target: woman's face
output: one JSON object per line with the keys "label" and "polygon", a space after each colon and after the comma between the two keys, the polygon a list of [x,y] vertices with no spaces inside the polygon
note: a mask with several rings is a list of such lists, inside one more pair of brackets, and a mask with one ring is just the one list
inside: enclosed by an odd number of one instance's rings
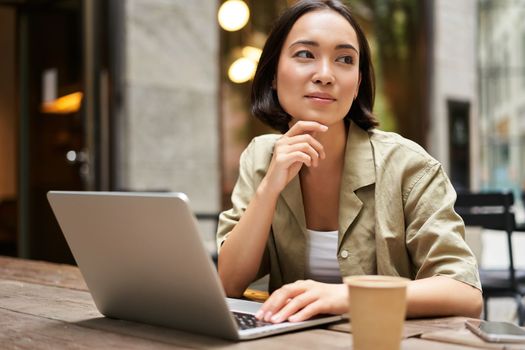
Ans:
{"label": "woman's face", "polygon": [[320,10],[307,13],[298,19],[289,33],[283,45],[279,59],[274,87],[277,91],[279,102],[283,109],[293,118],[292,123],[301,120],[316,121],[328,126],[342,121],[347,114],[358,91],[360,81],[359,62],[359,48],[356,32],[347,20],[335,11],[329,10]]}

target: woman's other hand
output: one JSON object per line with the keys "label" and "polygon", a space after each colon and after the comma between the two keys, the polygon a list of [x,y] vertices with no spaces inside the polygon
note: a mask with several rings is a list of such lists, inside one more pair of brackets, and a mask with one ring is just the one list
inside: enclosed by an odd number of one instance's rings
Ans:
{"label": "woman's other hand", "polygon": [[320,159],[325,159],[326,155],[322,144],[313,136],[318,132],[324,132],[329,128],[317,122],[311,121],[297,121],[275,144],[272,159],[268,171],[264,180],[265,184],[264,189],[274,191],[279,194],[299,171],[303,165],[317,167]]}
{"label": "woman's other hand", "polygon": [[310,280],[301,280],[293,283],[285,285],[271,294],[267,301],[263,304],[255,316],[259,319],[267,322],[278,323],[285,321],[298,322],[308,319],[318,314],[342,314],[348,312],[349,304],[348,291],[346,285],[342,284],[330,284],[318,282]]}

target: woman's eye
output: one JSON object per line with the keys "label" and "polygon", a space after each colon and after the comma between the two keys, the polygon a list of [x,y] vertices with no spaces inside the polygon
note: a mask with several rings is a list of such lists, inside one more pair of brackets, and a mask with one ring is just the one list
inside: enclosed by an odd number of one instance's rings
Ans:
{"label": "woman's eye", "polygon": [[303,50],[296,52],[293,57],[306,58],[312,58],[314,57],[312,53],[306,50]]}
{"label": "woman's eye", "polygon": [[337,58],[336,61],[339,62],[346,64],[353,64],[354,61],[352,56],[344,56]]}

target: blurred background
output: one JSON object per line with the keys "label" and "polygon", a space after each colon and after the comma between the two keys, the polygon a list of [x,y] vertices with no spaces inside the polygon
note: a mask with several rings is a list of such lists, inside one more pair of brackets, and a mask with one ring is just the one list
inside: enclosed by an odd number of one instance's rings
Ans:
{"label": "blurred background", "polygon": [[[253,136],[272,131],[250,116],[250,84],[264,42],[276,16],[295,1],[275,0],[0,0],[0,254],[59,262],[74,262],[44,195],[50,190],[186,191],[201,222],[204,239],[213,253],[216,213],[230,206],[230,195],[237,177],[239,155]],[[525,0],[351,0],[347,2],[370,38],[377,78],[376,113],[384,130],[395,131],[418,143],[443,164],[456,189],[473,191],[510,190],[516,195],[516,221],[523,221],[521,198],[525,185],[525,14]],[[503,257],[489,252],[484,263],[498,265]],[[523,238],[517,237],[517,253],[525,249]],[[496,240],[485,243],[484,251],[501,243]],[[525,254],[517,254],[517,264],[525,265]]]}

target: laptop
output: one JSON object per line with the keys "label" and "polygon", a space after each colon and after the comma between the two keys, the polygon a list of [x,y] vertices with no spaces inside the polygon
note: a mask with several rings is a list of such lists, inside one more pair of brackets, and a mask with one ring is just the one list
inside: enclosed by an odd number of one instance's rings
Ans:
{"label": "laptop", "polygon": [[98,310],[107,317],[162,326],[234,340],[247,340],[337,321],[343,317],[330,315],[296,323],[271,324],[255,320],[254,315],[262,304],[246,300],[226,298],[213,262],[198,231],[197,222],[190,208],[188,197],[182,193],[77,192],[49,191],[47,196],[57,220],[89,289]]}

